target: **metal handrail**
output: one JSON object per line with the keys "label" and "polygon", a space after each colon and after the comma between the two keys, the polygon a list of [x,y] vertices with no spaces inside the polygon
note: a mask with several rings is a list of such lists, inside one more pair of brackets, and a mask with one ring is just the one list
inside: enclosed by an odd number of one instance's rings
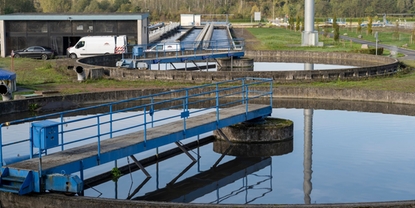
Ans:
{"label": "metal handrail", "polygon": [[[272,79],[252,78],[239,78],[241,79],[230,80],[212,84],[192,87],[133,98],[130,99],[65,111],[39,116],[12,121],[0,124],[0,162],[3,167],[4,148],[9,148],[15,145],[28,142],[33,145],[33,137],[25,138],[11,142],[3,143],[4,139],[4,133],[3,128],[23,123],[34,122],[47,119],[61,119],[58,122],[59,145],[53,151],[63,150],[69,145],[94,140],[98,143],[97,151],[99,156],[101,151],[99,143],[103,140],[113,138],[115,134],[129,133],[127,131],[144,131],[144,141],[146,144],[147,138],[147,128],[151,128],[163,122],[168,122],[174,119],[183,119],[183,132],[186,133],[186,119],[197,113],[208,112],[212,112],[215,108],[217,120],[219,119],[220,109],[234,105],[244,103],[248,109],[249,101],[268,96],[272,107]],[[81,114],[86,111],[96,109],[106,109],[106,112],[96,114],[70,120],[64,120],[70,115]],[[128,126],[118,127],[116,126],[129,119],[134,119],[138,122]],[[162,112],[168,110],[178,110],[178,112],[168,116],[162,116]],[[193,105],[207,103],[212,104],[204,108],[194,108]],[[269,86],[269,90],[260,91],[252,88],[257,87],[263,88],[264,85]],[[130,104],[134,106],[115,110],[121,104]],[[96,129],[97,133],[91,134],[81,133],[90,129]],[[132,115],[125,116],[121,114],[127,111],[132,111],[137,112]],[[34,157],[33,147],[29,146],[30,158]],[[141,105],[134,105],[135,101],[142,101]],[[73,132],[81,135],[74,139]],[[48,153],[39,150],[39,159],[43,153]]]}

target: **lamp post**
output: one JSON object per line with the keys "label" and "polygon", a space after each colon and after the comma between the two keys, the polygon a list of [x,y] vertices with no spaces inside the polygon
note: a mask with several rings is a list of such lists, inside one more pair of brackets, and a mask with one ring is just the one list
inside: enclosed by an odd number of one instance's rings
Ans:
{"label": "lamp post", "polygon": [[378,54],[378,32],[375,32],[375,40],[376,38],[375,42],[376,40],[375,46],[376,44],[375,48],[376,52],[376,57]]}

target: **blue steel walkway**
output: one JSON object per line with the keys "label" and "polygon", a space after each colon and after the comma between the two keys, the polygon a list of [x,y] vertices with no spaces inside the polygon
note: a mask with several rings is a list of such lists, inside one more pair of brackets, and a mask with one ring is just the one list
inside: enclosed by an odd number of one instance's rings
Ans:
{"label": "blue steel walkway", "polygon": [[[151,64],[170,63],[177,63],[189,61],[198,61],[222,58],[233,58],[237,59],[243,57],[245,54],[244,47],[245,41],[242,39],[220,39],[222,40],[200,41],[176,42],[167,42],[145,45],[137,45],[133,46],[130,53],[124,53],[122,59],[116,63],[116,66],[130,68],[149,68]],[[199,45],[209,45],[209,49],[199,47]],[[144,62],[147,66],[145,67],[141,67]]]}
{"label": "blue steel walkway", "polygon": [[[84,170],[109,162],[205,133],[242,122],[270,116],[272,111],[272,80],[268,79],[247,78],[170,91],[117,102],[57,113],[0,124],[0,141],[8,140],[4,129],[23,122],[31,122],[29,138],[7,143],[1,142],[0,155],[2,164],[0,190],[23,195],[32,192],[57,191],[73,193],[79,193],[83,191]],[[22,144],[27,144],[30,153],[27,160],[13,160],[7,165],[2,161],[10,155],[4,155],[5,149]],[[108,109],[106,112],[75,119],[64,120],[68,115],[81,114],[84,110]],[[265,98],[270,100],[270,105],[254,104]],[[269,91],[257,91],[265,86],[269,86]],[[36,147],[42,154],[34,154]],[[134,114],[123,115],[124,112],[134,112]],[[200,108],[201,104],[208,107]],[[51,120],[38,121],[47,118]]]}

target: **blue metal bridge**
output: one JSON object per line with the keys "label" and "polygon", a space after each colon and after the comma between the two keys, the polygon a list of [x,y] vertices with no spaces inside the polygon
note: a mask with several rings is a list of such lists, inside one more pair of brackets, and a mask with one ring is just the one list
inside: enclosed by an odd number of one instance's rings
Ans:
{"label": "blue metal bridge", "polygon": [[[124,53],[122,59],[117,62],[116,66],[128,68],[149,68],[151,64],[170,63],[175,63],[191,61],[208,61],[209,59],[228,58],[239,58],[243,57],[245,53],[244,48],[245,41],[242,39],[214,39],[216,40],[202,41],[192,41],[170,42],[166,42],[131,46],[128,53]],[[208,44],[208,48],[201,47]]]}
{"label": "blue metal bridge", "polygon": [[[243,78],[240,79],[171,91],[115,102],[13,121],[0,124],[0,158],[1,166],[0,191],[16,193],[22,195],[34,192],[54,191],[79,194],[83,192],[84,170],[122,158],[131,157],[138,153],[173,143],[179,144],[180,140],[188,138],[242,122],[259,119],[271,115],[272,109],[272,80],[259,78]],[[28,125],[28,135],[20,135],[18,139],[11,132],[14,126],[24,123]],[[95,114],[73,119],[66,119],[71,115],[78,115],[92,111],[99,111]],[[270,99],[270,105],[257,104],[259,100]],[[269,90],[261,91],[265,86],[269,86]],[[144,168],[133,159],[140,168],[145,172]],[[202,108],[198,107],[202,103],[208,107]],[[126,115],[125,112],[133,112]]]}

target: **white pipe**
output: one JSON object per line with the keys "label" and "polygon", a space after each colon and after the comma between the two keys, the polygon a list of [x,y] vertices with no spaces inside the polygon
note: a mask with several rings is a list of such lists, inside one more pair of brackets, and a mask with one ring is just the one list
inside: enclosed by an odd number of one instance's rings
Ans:
{"label": "white pipe", "polygon": [[85,72],[82,66],[78,66],[74,68],[76,69],[75,70],[77,74],[78,81],[81,82],[85,80]]}
{"label": "white pipe", "polygon": [[12,100],[13,96],[12,98],[12,93],[10,89],[5,85],[4,84],[0,84],[0,94],[2,95],[2,99],[3,101],[7,101]]}

